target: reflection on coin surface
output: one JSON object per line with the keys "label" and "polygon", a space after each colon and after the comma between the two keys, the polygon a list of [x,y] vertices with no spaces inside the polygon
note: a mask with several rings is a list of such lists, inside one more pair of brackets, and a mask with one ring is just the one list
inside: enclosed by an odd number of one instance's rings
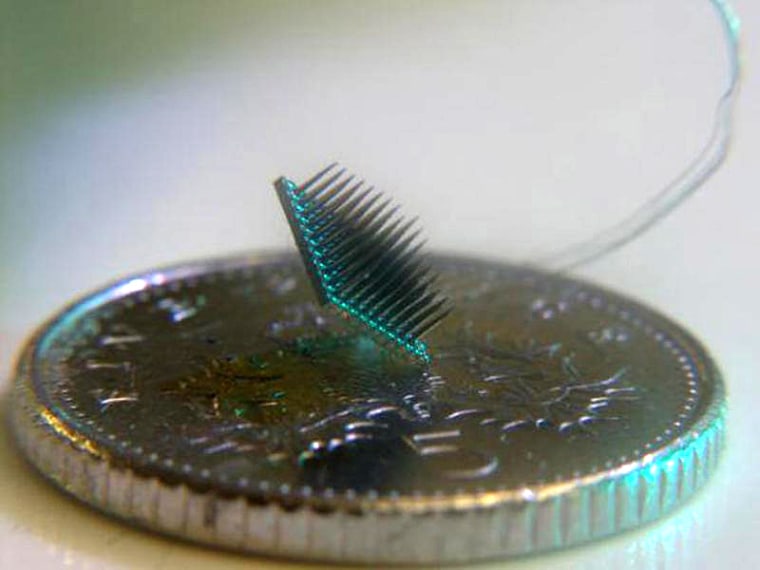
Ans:
{"label": "reflection on coin surface", "polygon": [[457,310],[427,337],[433,359],[428,366],[409,360],[315,303],[305,275],[295,256],[269,256],[218,260],[148,273],[121,282],[74,304],[51,321],[31,340],[18,366],[14,424],[21,447],[34,465],[65,490],[102,510],[148,528],[202,542],[248,551],[333,561],[388,562],[442,562],[480,559],[546,550],[601,537],[657,519],[691,495],[714,469],[721,444],[724,397],[720,376],[700,345],[682,329],[643,306],[585,283],[511,266],[453,257],[432,259]]}

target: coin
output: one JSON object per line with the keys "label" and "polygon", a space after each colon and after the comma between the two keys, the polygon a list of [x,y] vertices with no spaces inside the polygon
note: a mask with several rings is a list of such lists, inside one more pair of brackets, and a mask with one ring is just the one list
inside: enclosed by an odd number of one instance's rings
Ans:
{"label": "coin", "polygon": [[642,305],[588,283],[520,267],[464,258],[431,258],[457,310],[427,337],[433,360],[427,365],[411,361],[317,304],[298,260],[288,254],[215,260],[154,271],[118,282],[71,305],[41,328],[30,341],[18,364],[13,422],[19,445],[34,466],[61,488],[101,510],[153,530],[227,548],[319,560],[373,563],[443,563],[521,554],[572,545],[638,526],[665,515],[701,487],[715,466],[722,443],[725,392],[718,372],[700,344],[680,327]]}

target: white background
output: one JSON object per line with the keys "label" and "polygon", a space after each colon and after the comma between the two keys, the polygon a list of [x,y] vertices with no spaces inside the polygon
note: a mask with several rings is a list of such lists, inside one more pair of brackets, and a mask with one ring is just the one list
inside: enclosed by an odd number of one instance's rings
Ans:
{"label": "white background", "polygon": [[[423,221],[431,248],[530,261],[612,224],[678,174],[708,138],[714,105],[726,81],[727,59],[718,21],[708,0],[565,0],[397,2],[215,2],[47,3],[0,0],[0,393],[6,403],[15,352],[34,327],[68,300],[126,273],[176,261],[249,250],[293,247],[269,181],[282,173],[298,180],[335,158],[389,193]],[[755,363],[758,352],[758,199],[754,190],[760,92],[751,64],[760,56],[760,6],[748,0],[735,0],[743,23],[744,82],[732,152],[724,168],[685,206],[637,242],[578,273],[647,302],[688,326],[708,345],[721,365],[730,391],[729,448],[717,476],[696,499],[660,524],[564,552],[492,565],[496,568],[760,568],[760,552],[753,543],[760,530],[760,461],[753,441],[760,428],[756,407],[760,399]],[[48,486],[21,461],[8,436],[0,436],[0,568],[283,568],[296,565],[248,558],[187,545],[135,530],[88,510]]]}

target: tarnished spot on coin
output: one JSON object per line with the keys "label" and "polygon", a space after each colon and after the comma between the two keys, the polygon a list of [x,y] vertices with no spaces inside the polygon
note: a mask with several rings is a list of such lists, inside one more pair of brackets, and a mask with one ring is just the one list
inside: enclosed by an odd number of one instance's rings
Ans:
{"label": "tarnished spot on coin", "polygon": [[678,326],[639,304],[584,283],[515,267],[457,258],[432,259],[458,309],[429,337],[433,360],[426,366],[388,350],[313,302],[306,278],[293,256],[211,261],[147,274],[118,283],[69,307],[38,332],[19,361],[13,422],[20,445],[33,464],[65,490],[105,511],[162,532],[235,549],[336,561],[387,562],[448,562],[527,553],[574,544],[644,524],[667,513],[698,489],[714,468],[721,445],[724,398],[720,376],[700,345]]}

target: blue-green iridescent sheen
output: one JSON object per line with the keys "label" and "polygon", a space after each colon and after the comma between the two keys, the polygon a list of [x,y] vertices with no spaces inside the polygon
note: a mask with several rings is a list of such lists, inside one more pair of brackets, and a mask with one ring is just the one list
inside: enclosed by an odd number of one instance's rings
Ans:
{"label": "blue-green iridescent sheen", "polygon": [[687,497],[700,488],[706,478],[710,475],[710,471],[722,446],[725,420],[725,405],[721,405],[715,412],[712,418],[705,427],[696,428],[682,437],[683,444],[669,453],[660,455],[653,454],[649,466],[633,472],[631,476],[641,476],[646,483],[646,492],[643,497],[639,491],[641,518],[645,521],[654,519],[674,507]]}
{"label": "blue-green iridescent sheen", "polygon": [[733,41],[737,41],[739,37],[741,28],[741,22],[738,15],[726,0],[712,0],[712,2],[719,12],[722,19],[727,27]]}
{"label": "blue-green iridescent sheen", "polygon": [[320,212],[307,207],[298,191],[298,186],[290,180],[286,180],[287,194],[293,210],[298,227],[302,235],[321,284],[330,303],[334,305],[385,338],[412,354],[427,362],[430,358],[426,344],[410,335],[402,336],[384,325],[381,321],[364,311],[362,305],[353,303],[349,300],[341,297],[339,291],[341,284],[339,277],[339,270],[331,271],[329,267],[321,261],[326,255],[313,227],[314,215]]}

